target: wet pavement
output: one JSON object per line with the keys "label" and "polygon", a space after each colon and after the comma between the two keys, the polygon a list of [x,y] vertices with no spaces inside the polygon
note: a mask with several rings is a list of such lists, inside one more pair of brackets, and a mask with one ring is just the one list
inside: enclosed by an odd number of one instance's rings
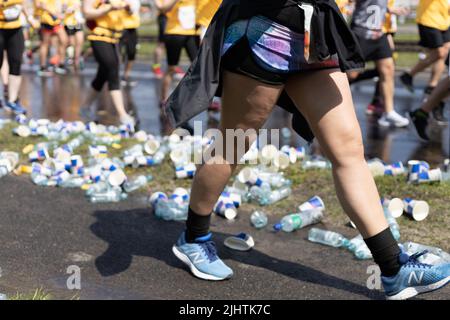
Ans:
{"label": "wet pavement", "polygon": [[[405,129],[388,129],[378,127],[374,118],[365,115],[365,109],[371,98],[373,87],[373,81],[367,81],[352,87],[353,97],[364,140],[367,158],[378,157],[388,162],[401,161],[418,158],[436,164],[449,154],[449,133],[448,126],[433,125],[432,138],[433,142],[428,144],[422,142],[416,137],[415,132],[411,126]],[[92,79],[95,74],[95,66],[89,65],[80,75],[55,76],[48,78],[40,78],[35,75],[31,66],[25,66],[24,77],[21,95],[22,102],[28,109],[30,116],[37,118],[45,117],[54,120],[61,118],[65,120],[79,120],[78,111]],[[132,75],[138,82],[136,87],[124,89],[125,99],[127,106],[140,119],[140,128],[152,134],[160,134],[166,132],[167,128],[162,124],[159,114],[159,101],[160,80],[154,78],[147,65],[138,63]],[[422,90],[417,88],[414,96],[401,87],[397,87],[395,101],[397,110],[404,113],[420,105]],[[107,95],[104,94],[98,104],[98,121],[107,124],[113,124],[117,122],[117,118]],[[271,128],[290,127],[290,116],[277,107],[265,126]],[[203,120],[204,128],[217,126],[218,115],[211,117],[205,112],[192,120]],[[293,134],[281,143],[289,143],[293,145],[304,144],[304,141]],[[424,87],[424,75],[416,80],[418,88]]]}
{"label": "wet pavement", "polygon": [[[228,281],[214,283],[199,280],[191,276],[171,252],[171,246],[185,226],[181,223],[160,221],[154,218],[146,207],[144,196],[133,196],[120,203],[94,205],[85,200],[83,191],[37,187],[26,177],[7,176],[2,179],[0,185],[1,204],[0,209],[0,293],[30,292],[41,286],[56,298],[66,299],[77,297],[84,299],[384,299],[380,290],[367,290],[366,283],[369,276],[366,271],[373,261],[357,261],[346,251],[306,242],[307,230],[298,230],[295,236],[284,233],[275,234],[268,229],[258,231],[248,224],[250,212],[241,211],[235,222],[213,217],[212,227],[221,257],[235,270],[235,276]],[[416,157],[438,163],[448,151],[448,140],[427,145],[420,144],[411,129],[389,130],[379,129],[364,114],[364,109],[370,98],[371,87],[365,84],[354,89],[354,97],[365,140],[366,152],[369,157],[377,156],[387,161],[405,160]],[[31,116],[38,118],[76,120],[81,100],[95,71],[88,68],[81,77],[70,76],[41,79],[30,73],[25,73],[22,101],[29,109]],[[163,130],[158,114],[157,94],[159,82],[141,67],[133,74],[139,81],[138,85],[127,92],[127,103],[133,105],[144,129],[157,134]],[[252,233],[257,246],[249,253],[233,252],[221,245],[225,237],[238,232]],[[69,290],[66,285],[69,278],[68,268],[74,265],[81,270],[81,290]],[[405,111],[418,103],[418,96],[414,99],[400,89],[396,102]],[[281,110],[277,110],[268,122],[269,127],[288,125],[289,119]],[[100,110],[106,110],[99,119],[105,123],[115,122],[106,97],[100,103]],[[449,287],[441,291],[424,295],[421,299],[450,299]],[[357,235],[355,230],[343,226],[332,229],[349,237]],[[197,118],[206,120],[207,114],[202,114]],[[303,143],[292,135],[295,143]],[[269,224],[276,222],[270,217]]]}

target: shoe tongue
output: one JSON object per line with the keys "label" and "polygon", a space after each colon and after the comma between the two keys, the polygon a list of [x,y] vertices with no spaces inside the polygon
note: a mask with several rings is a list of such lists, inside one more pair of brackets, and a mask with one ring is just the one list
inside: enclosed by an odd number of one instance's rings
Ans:
{"label": "shoe tongue", "polygon": [[207,235],[199,237],[198,236],[195,240],[196,243],[203,243],[208,241],[211,240],[212,236],[211,232],[210,234],[209,232]]}
{"label": "shoe tongue", "polygon": [[401,252],[399,256],[398,255],[398,260],[401,265],[405,264],[409,260],[410,256],[406,253],[405,252]]}

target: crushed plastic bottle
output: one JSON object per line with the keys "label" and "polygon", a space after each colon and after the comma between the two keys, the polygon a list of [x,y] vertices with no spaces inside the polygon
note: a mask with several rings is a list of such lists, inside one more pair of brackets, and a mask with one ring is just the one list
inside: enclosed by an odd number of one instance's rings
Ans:
{"label": "crushed plastic bottle", "polygon": [[338,248],[339,247],[348,247],[349,243],[349,240],[342,235],[338,233],[332,231],[319,229],[317,228],[311,228],[308,234],[308,239],[309,241],[326,245]]}
{"label": "crushed plastic bottle", "polygon": [[394,217],[393,217],[388,208],[384,207],[383,210],[384,210],[384,214],[389,225],[391,231],[395,240],[399,240],[400,238],[400,229],[399,225]]}
{"label": "crushed plastic bottle", "polygon": [[358,235],[350,240],[347,249],[352,252],[357,259],[362,260],[371,259],[372,255],[361,235]]}
{"label": "crushed plastic bottle", "polygon": [[298,229],[320,222],[323,218],[324,215],[322,210],[316,209],[306,211],[292,214],[286,216],[282,218],[280,222],[274,225],[274,230],[277,231],[282,230],[286,232],[291,232]]}
{"label": "crushed plastic bottle", "polygon": [[430,253],[441,258],[443,262],[449,263],[450,261],[450,254],[446,252],[440,248],[421,244],[413,242],[406,242],[402,245],[407,253],[412,254],[426,250]]}
{"label": "crushed plastic bottle", "polygon": [[177,202],[173,200],[160,199],[156,204],[155,213],[156,216],[164,220],[169,221],[173,220],[178,221],[187,219],[188,207],[188,203],[183,203]]}
{"label": "crushed plastic bottle", "polygon": [[303,161],[302,166],[302,168],[306,170],[311,169],[327,169],[331,168],[331,162],[327,159],[324,158],[320,156],[314,156],[307,160]]}
{"label": "crushed plastic bottle", "polygon": [[260,211],[254,211],[251,215],[250,219],[251,223],[255,228],[260,229],[264,228],[267,224],[268,222],[268,218],[266,214],[264,212]]}
{"label": "crushed plastic bottle", "polygon": [[123,186],[124,191],[125,191],[128,193],[132,192],[141,188],[142,187],[144,187],[149,182],[153,180],[153,178],[151,175],[147,176],[141,175],[139,176],[133,180],[129,181],[126,181]]}
{"label": "crushed plastic bottle", "polygon": [[126,199],[127,198],[127,194],[115,189],[111,189],[104,192],[92,194],[89,199],[91,203],[97,203],[114,202],[118,202]]}

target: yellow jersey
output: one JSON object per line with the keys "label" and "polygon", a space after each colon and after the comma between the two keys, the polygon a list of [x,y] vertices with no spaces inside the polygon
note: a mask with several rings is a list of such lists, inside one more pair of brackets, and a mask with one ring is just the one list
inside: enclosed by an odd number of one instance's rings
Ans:
{"label": "yellow jersey", "polygon": [[[397,32],[397,16],[388,12],[385,16],[385,22],[382,29],[383,33],[393,33]],[[388,0],[388,9],[390,9],[394,7],[395,0]]]}
{"label": "yellow jersey", "polygon": [[68,9],[75,10],[65,15],[64,22],[63,20],[64,25],[69,26],[76,26],[81,24],[82,22],[82,15],[81,10],[82,3],[81,5],[81,0],[65,0],[64,6],[65,8],[64,12]]}
{"label": "yellow jersey", "polygon": [[38,17],[41,23],[42,24],[46,24],[52,26],[56,26],[61,24],[61,20],[54,15],[62,12],[62,8],[63,2],[59,0],[40,0],[39,2],[45,6],[46,10],[44,10],[40,8],[35,8],[35,13],[36,17]]}
{"label": "yellow jersey", "polygon": [[422,25],[444,31],[448,29],[450,24],[448,11],[449,7],[448,0],[420,0],[417,9],[417,14],[416,22]]}
{"label": "yellow jersey", "polygon": [[22,6],[23,0],[4,0],[0,2],[0,29],[13,29],[20,28],[22,24],[20,18],[22,10]]}
{"label": "yellow jersey", "polygon": [[344,15],[348,14],[347,6],[349,2],[348,0],[335,0],[335,2],[337,5],[341,13]]}
{"label": "yellow jersey", "polygon": [[[87,21],[87,24],[90,30],[90,32],[87,38],[92,41],[102,41],[110,43],[118,43],[121,37],[123,29],[123,21],[124,9],[120,10],[114,10],[110,11],[104,15],[96,19]],[[94,7],[98,8],[106,4],[102,0],[98,0],[94,2]],[[122,0],[110,0],[109,3],[117,5],[124,3]]]}
{"label": "yellow jersey", "polygon": [[166,13],[167,18],[167,22],[165,34],[172,35],[197,35],[196,20],[196,8],[197,0],[179,0],[174,6],[171,10]]}
{"label": "yellow jersey", "polygon": [[140,16],[139,12],[140,8],[140,0],[128,0],[127,3],[128,3],[130,7],[130,11],[126,10],[125,10],[123,18],[124,29],[135,29],[139,28],[140,24]]}
{"label": "yellow jersey", "polygon": [[197,3],[197,24],[203,27],[208,27],[212,19],[217,11],[219,7],[222,2],[222,0],[198,0]]}

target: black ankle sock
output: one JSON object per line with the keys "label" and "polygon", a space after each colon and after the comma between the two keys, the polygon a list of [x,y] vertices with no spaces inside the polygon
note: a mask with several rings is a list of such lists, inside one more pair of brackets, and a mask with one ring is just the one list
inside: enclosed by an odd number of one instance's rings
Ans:
{"label": "black ankle sock", "polygon": [[371,252],[373,256],[374,260],[379,266],[381,270],[382,275],[388,277],[393,276],[397,274],[401,267],[399,263],[398,258],[401,252],[397,242],[394,238],[389,227],[388,228],[374,236],[371,237],[364,240]]}
{"label": "black ankle sock", "polygon": [[197,214],[189,207],[187,220],[186,225],[186,240],[189,244],[195,242],[195,239],[207,235],[209,231],[211,215],[203,216]]}
{"label": "black ankle sock", "polygon": [[379,73],[377,69],[369,69],[360,73],[355,79],[351,80],[350,81],[351,84],[361,81],[365,80],[372,79],[379,76]]}

